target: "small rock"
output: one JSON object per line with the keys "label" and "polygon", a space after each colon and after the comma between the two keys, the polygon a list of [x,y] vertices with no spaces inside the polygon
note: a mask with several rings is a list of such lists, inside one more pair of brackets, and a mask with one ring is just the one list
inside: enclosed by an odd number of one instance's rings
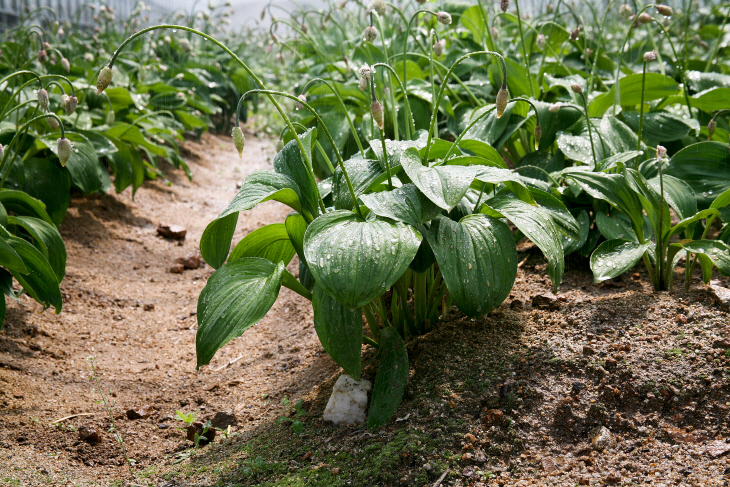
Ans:
{"label": "small rock", "polygon": [[213,441],[216,435],[216,430],[211,427],[208,431],[203,434],[204,424],[199,422],[195,422],[187,427],[187,439],[192,442],[196,441],[195,440],[195,434],[197,433],[200,438],[199,444],[204,445],[208,443]]}
{"label": "small rock", "polygon": [[713,342],[713,347],[716,348],[726,349],[730,349],[730,337],[724,337]]}
{"label": "small rock", "polygon": [[510,308],[513,309],[522,309],[523,307],[523,302],[517,298],[510,303]]}
{"label": "small rock", "polygon": [[211,425],[216,428],[225,430],[229,426],[236,427],[238,423],[237,419],[235,415],[232,411],[218,411],[211,420]]}
{"label": "small rock", "polygon": [[185,257],[180,257],[176,259],[175,264],[182,264],[185,269],[197,269],[201,267],[202,260],[200,256],[194,253],[186,255]]}
{"label": "small rock", "polygon": [[366,418],[366,411],[368,399],[367,394],[372,388],[370,381],[365,380],[357,381],[345,374],[339,377],[333,388],[333,391],[330,397],[322,417],[323,421],[329,421],[335,424],[350,424],[363,422]]}
{"label": "small rock", "polygon": [[616,483],[621,481],[622,477],[621,476],[618,472],[614,471],[611,471],[605,478],[606,482],[612,483]]}
{"label": "small rock", "polygon": [[183,273],[185,269],[184,265],[179,263],[175,263],[170,267],[169,272],[172,273],[179,274]]}
{"label": "small rock", "polygon": [[712,280],[709,284],[710,289],[712,290],[715,296],[722,304],[726,306],[730,306],[730,290],[720,285],[720,282],[716,280]]}
{"label": "small rock", "polygon": [[168,223],[160,223],[157,228],[157,234],[163,237],[178,240],[184,240],[188,231],[183,227],[177,225],[173,225]]}
{"label": "small rock", "polygon": [[485,454],[482,450],[478,449],[474,452],[474,460],[479,463],[485,463],[487,459]]}
{"label": "small rock", "polygon": [[504,414],[501,410],[497,409],[485,409],[483,412],[482,423],[483,421],[484,426],[488,427],[492,425],[500,423],[502,421]]}
{"label": "small rock", "polygon": [[554,459],[550,457],[543,457],[541,461],[542,467],[544,471],[548,473],[552,472],[556,470],[556,467]]}
{"label": "small rock", "polygon": [[685,429],[673,428],[671,427],[666,429],[667,435],[676,443],[687,443],[691,444],[698,443],[706,439],[706,435],[704,431],[700,430],[689,432]]}
{"label": "small rock", "polygon": [[81,440],[90,444],[97,444],[101,442],[102,438],[94,425],[83,425],[78,429],[79,437]]}
{"label": "small rock", "polygon": [[141,407],[137,409],[131,409],[125,412],[128,419],[133,420],[148,418],[154,411],[153,406],[148,404]]}
{"label": "small rock", "polygon": [[470,466],[468,466],[462,470],[462,476],[466,477],[467,478],[474,478],[477,474],[474,468]]}
{"label": "small rock", "polygon": [[583,386],[580,382],[576,381],[574,383],[573,381],[572,387],[571,389],[573,394],[578,395],[582,389],[584,387]]}
{"label": "small rock", "polygon": [[581,485],[590,485],[590,479],[585,477],[581,477],[578,482],[580,486]]}
{"label": "small rock", "polygon": [[601,451],[614,448],[617,444],[616,439],[609,429],[604,426],[600,426],[595,428],[590,432],[589,436],[594,449]]}
{"label": "small rock", "polygon": [[333,475],[337,475],[339,474],[341,469],[337,467],[334,468],[333,467],[331,471]]}
{"label": "small rock", "polygon": [[303,457],[303,460],[309,460],[311,459],[313,455],[311,451],[307,451]]}
{"label": "small rock", "polygon": [[151,311],[155,309],[155,305],[150,303],[147,303],[143,305],[144,312],[145,311]]}
{"label": "small rock", "polygon": [[585,345],[584,344],[582,351],[584,355],[591,355],[595,353],[595,350],[589,346]]}
{"label": "small rock", "polygon": [[160,429],[165,429],[170,428],[168,427],[170,426],[165,423],[159,423],[158,425],[157,423],[157,428]]}
{"label": "small rock", "polygon": [[711,456],[715,458],[720,456],[730,451],[730,443],[727,443],[723,440],[717,440],[712,442],[707,445],[707,452]]}
{"label": "small rock", "polygon": [[536,295],[531,298],[531,302],[532,306],[540,309],[549,310],[556,310],[560,308],[560,303],[558,299],[555,295],[551,293]]}

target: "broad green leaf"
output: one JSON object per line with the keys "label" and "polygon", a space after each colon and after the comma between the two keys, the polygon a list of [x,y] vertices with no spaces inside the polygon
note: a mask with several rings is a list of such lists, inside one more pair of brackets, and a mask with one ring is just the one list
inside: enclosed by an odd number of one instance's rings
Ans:
{"label": "broad green leaf", "polygon": [[285,221],[285,226],[289,239],[301,261],[306,263],[306,259],[304,255],[303,246],[304,235],[308,226],[306,221],[299,213],[293,213],[288,215]]}
{"label": "broad green leaf", "polygon": [[727,144],[711,141],[706,141],[690,145],[677,152],[671,159],[665,173],[686,182],[694,191],[697,198],[698,207],[703,209],[708,207],[717,196],[730,188],[730,154]]}
{"label": "broad green leaf", "polygon": [[44,203],[50,217],[55,225],[59,226],[64,219],[70,200],[70,178],[67,170],[63,169],[55,161],[48,159],[33,158],[23,161],[23,169],[25,176],[25,192]]}
{"label": "broad green leaf", "polygon": [[429,244],[436,258],[451,296],[455,305],[468,316],[472,317],[486,314],[501,304],[509,294],[515,279],[517,270],[517,255],[512,233],[504,222],[482,214],[476,214],[463,217],[459,223],[443,216],[436,217],[431,224],[426,235]]}
{"label": "broad green leaf", "polygon": [[565,256],[569,255],[580,249],[586,242],[588,238],[590,227],[590,218],[588,214],[585,210],[581,210],[575,219],[579,226],[580,231],[578,239],[575,239],[564,234],[561,237]]}
{"label": "broad green leaf", "polygon": [[29,270],[21,257],[8,242],[6,242],[4,238],[0,237],[0,266],[5,268],[14,273],[28,274]]}
{"label": "broad green leaf", "polygon": [[713,208],[709,208],[711,209],[703,210],[692,216],[684,219],[679,222],[673,226],[666,236],[667,239],[672,236],[680,233],[684,231],[688,227],[695,222],[706,219],[710,217],[715,217],[719,216],[718,210]]}
{"label": "broad green leaf", "polygon": [[320,341],[326,352],[352,377],[356,380],[360,380],[361,366],[361,353],[363,329],[362,308],[349,309],[341,304],[315,283],[312,303],[314,314],[314,326]]}
{"label": "broad green leaf", "polygon": [[543,131],[539,146],[539,150],[546,150],[550,148],[556,140],[557,132],[565,131],[574,125],[582,116],[582,112],[578,110],[567,108],[563,108],[553,113],[549,109],[554,104],[537,101],[533,101],[537,107],[538,114],[541,126]]}
{"label": "broad green leaf", "polygon": [[380,334],[380,361],[377,372],[368,414],[368,428],[372,429],[385,425],[396,411],[401,402],[403,394],[409,376],[409,367],[407,351],[402,339],[396,330],[391,327],[385,327]]}
{"label": "broad green leaf", "polygon": [[144,181],[144,164],[140,152],[131,148],[130,144],[119,139],[113,139],[118,151],[111,155],[111,165],[113,166],[115,177],[114,182],[115,190],[119,193],[131,185],[133,196]]}
{"label": "broad green leaf", "polygon": [[[713,265],[717,267],[720,272],[725,276],[730,276],[730,247],[725,243],[718,240],[698,240],[682,244],[684,249],[698,255],[705,255]],[[705,279],[706,283],[710,279]]]}
{"label": "broad green leaf", "polygon": [[[497,118],[495,109],[488,114],[482,117],[464,134],[463,139],[475,139],[493,145],[498,141],[508,125],[514,105],[509,103],[502,117]],[[467,123],[470,123],[485,112],[491,108],[486,106],[475,110],[471,114]]]}
{"label": "broad green leaf", "polygon": [[[273,163],[274,169],[276,173],[287,176],[295,182],[302,209],[313,217],[317,216],[320,212],[319,203],[319,192],[317,187],[317,183],[310,171],[310,167],[295,140],[291,140],[282,149],[275,157]],[[300,136],[301,141],[308,156],[311,157],[312,151],[312,139],[316,137],[316,129],[310,129],[304,136]],[[298,208],[294,208],[298,212],[303,212]]]}
{"label": "broad green leaf", "polygon": [[[350,178],[356,196],[359,196],[375,184],[383,173],[381,165],[377,160],[369,159],[363,159],[359,154],[344,162],[344,165]],[[350,209],[354,208],[354,203],[341,167],[337,166],[333,177],[332,190],[334,202],[335,209]]]}
{"label": "broad green leaf", "polygon": [[[475,179],[481,182],[495,184],[503,184],[519,198],[527,203],[534,204],[535,200],[530,190],[528,189],[519,173],[502,168],[485,166],[471,166],[478,170],[475,175]],[[482,187],[477,183],[479,191]],[[476,188],[473,182],[472,187]]]}
{"label": "broad green leaf", "polygon": [[[698,210],[695,195],[691,187],[685,182],[669,175],[663,175],[663,181],[664,197],[667,204],[672,207],[681,220],[696,214]],[[662,182],[658,176],[647,181],[652,189],[657,193],[661,195]]]}
{"label": "broad green leaf", "polygon": [[[589,115],[592,117],[598,117],[603,115],[614,103],[614,97],[621,106],[635,106],[642,102],[642,73],[638,73],[625,76],[619,80],[619,95],[615,97],[615,87],[612,87],[608,92],[597,96],[589,105]],[[680,88],[675,80],[667,76],[657,73],[646,73],[643,99],[645,103],[670,96],[680,92]]]}
{"label": "broad green leaf", "polygon": [[[654,112],[644,113],[642,129],[642,140],[664,143],[679,140],[688,135],[693,128],[680,117],[665,111]],[[638,132],[640,112],[635,111],[623,111],[622,116],[627,125],[636,133]]]}
{"label": "broad green leaf", "polygon": [[715,198],[715,199],[710,206],[710,208],[719,210],[723,222],[727,222],[730,221],[730,189],[728,189]]}
{"label": "broad green leaf", "polygon": [[[596,212],[595,217],[596,225],[602,236],[608,240],[626,240],[638,243],[638,238],[633,230],[631,220],[623,213],[619,211],[613,210],[610,215],[600,211]],[[645,240],[649,234],[645,233]],[[648,231],[652,232],[650,226]]]}
{"label": "broad green leaf", "polygon": [[541,249],[548,262],[547,272],[551,279],[555,292],[562,281],[564,270],[564,253],[562,245],[561,234],[549,213],[538,206],[534,206],[512,197],[498,196],[487,201],[487,206],[503,215],[508,219],[526,236]]}
{"label": "broad green leaf", "polygon": [[260,228],[246,235],[236,246],[231,252],[229,258],[229,262],[245,257],[258,257],[266,259],[276,264],[282,261],[285,266],[288,265],[296,252],[294,247],[291,242],[284,223],[273,223]]}
{"label": "broad green leaf", "polygon": [[480,140],[478,140],[463,138],[459,144],[459,149],[467,151],[479,157],[489,160],[492,164],[481,163],[477,163],[483,165],[492,165],[496,167],[501,167],[506,169],[507,167],[503,159],[497,150],[487,143]]}
{"label": "broad green leaf", "polygon": [[28,271],[26,274],[11,270],[13,275],[27,293],[46,308],[53,305],[56,314],[60,313],[62,308],[62,297],[57,277],[48,261],[38,249],[28,242],[17,237],[8,236],[4,239],[22,259]]}
{"label": "broad green leaf", "polygon": [[361,200],[372,212],[379,216],[402,222],[418,227],[441,213],[441,209],[418,190],[415,185],[409,183],[393,190],[362,195]]}
{"label": "broad green leaf", "polygon": [[55,224],[49,215],[46,210],[45,204],[39,200],[32,197],[26,193],[21,191],[1,189],[0,192],[0,202],[6,210],[14,212],[17,215],[22,215],[36,217],[42,219],[48,223]]}
{"label": "broad green leaf", "polygon": [[236,212],[223,217],[219,217],[208,224],[200,240],[200,248],[201,254],[205,261],[214,268],[217,269],[221,267],[227,259],[230,249],[233,236],[238,220],[238,213]]}
{"label": "broad green leaf", "polygon": [[583,232],[582,227],[576,220],[576,218],[569,212],[567,207],[557,198],[550,193],[532,188],[531,192],[535,202],[544,210],[548,212],[557,226],[558,230],[567,237],[576,240],[580,240]]}
{"label": "broad green leaf", "polygon": [[[73,149],[72,154],[65,166],[70,176],[72,185],[77,188],[86,195],[100,191],[105,190],[108,186],[110,182],[106,168],[101,164],[96,150],[93,145],[84,135],[74,132],[66,132],[66,138],[73,142]],[[57,137],[53,138],[54,134],[48,134],[40,139],[54,154],[57,154]]]}
{"label": "broad green leaf", "polygon": [[262,319],[277,299],[285,269],[281,262],[277,265],[265,259],[246,257],[226,264],[216,271],[209,279],[198,300],[197,315],[199,325],[196,338],[197,367],[209,363],[216,351],[232,339],[238,337],[247,329]]}
{"label": "broad green leaf", "polygon": [[389,289],[402,274],[416,254],[422,238],[415,228],[398,222],[392,223],[380,220],[362,221],[350,211],[338,210],[318,217],[308,226],[304,239],[304,251],[309,268],[317,283],[343,305],[352,309],[365,305]]}
{"label": "broad green leaf", "polygon": [[594,281],[598,282],[614,278],[626,272],[634,267],[641,259],[644,253],[652,247],[650,242],[643,244],[620,239],[606,240],[595,250],[591,256],[590,263],[591,269],[594,274]]}
{"label": "broad green leaf", "polygon": [[441,208],[451,210],[461,201],[478,172],[477,168],[469,166],[446,166],[430,167],[422,165],[418,153],[415,149],[407,149],[400,158],[403,169],[416,187],[429,199]]}
{"label": "broad green leaf", "polygon": [[67,255],[63,240],[59,232],[55,226],[35,217],[17,216],[8,216],[8,223],[22,227],[34,240],[34,244],[41,252],[48,261],[54,271],[59,283],[64,279]]}

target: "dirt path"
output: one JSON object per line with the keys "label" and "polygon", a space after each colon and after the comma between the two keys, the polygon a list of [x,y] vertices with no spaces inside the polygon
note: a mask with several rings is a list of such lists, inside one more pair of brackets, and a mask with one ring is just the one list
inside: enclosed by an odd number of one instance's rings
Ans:
{"label": "dirt path", "polygon": [[[238,421],[238,431],[252,428],[279,412],[282,397],[299,395],[336,369],[320,346],[311,323],[311,308],[296,294],[283,288],[277,303],[261,323],[224,348],[202,372],[195,372],[196,300],[212,270],[209,266],[174,274],[169,271],[176,258],[198,253],[199,239],[207,223],[226,207],[236,192],[236,184],[251,172],[269,168],[273,150],[269,143],[249,136],[242,161],[236,158],[230,139],[206,136],[203,143],[186,142],[185,151],[195,178],[190,183],[179,170],[167,171],[172,183],[146,182],[133,199],[130,192],[74,198],[61,230],[68,252],[67,276],[62,284],[64,310],[56,316],[26,298],[9,306],[6,325],[0,334],[0,485],[105,485],[120,475],[125,460],[109,429],[110,422],[90,381],[88,356],[95,356],[103,390],[110,394],[116,421],[130,455],[143,468],[183,450],[186,441],[174,411],[201,411],[198,417],[204,420],[219,411],[233,411]],[[235,242],[244,234],[270,222],[283,221],[288,211],[273,201],[240,216]],[[161,221],[186,227],[188,236],[183,243],[157,236],[156,227]],[[103,439],[97,446],[80,440],[78,429],[85,425],[93,426]],[[129,420],[125,411],[151,404],[153,411],[149,418]],[[52,425],[53,421],[75,414],[81,415]]]}

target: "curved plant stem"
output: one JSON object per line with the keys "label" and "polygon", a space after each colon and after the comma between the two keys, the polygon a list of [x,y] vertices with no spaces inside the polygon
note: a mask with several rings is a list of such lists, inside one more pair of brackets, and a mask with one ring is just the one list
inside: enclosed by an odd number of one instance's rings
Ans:
{"label": "curved plant stem", "polygon": [[[644,104],[645,86],[646,74],[646,70],[647,62],[645,61],[643,62],[642,83],[640,109],[639,125],[637,135],[637,151],[641,151],[642,132],[643,126]],[[638,155],[635,161],[635,167],[638,166]]]}
{"label": "curved plant stem", "polygon": [[406,118],[405,122],[406,132],[406,138],[410,141],[415,131],[415,126],[407,94],[405,87],[394,69],[389,64],[383,63],[376,63],[371,66],[371,68],[382,67],[386,68],[395,79],[397,81],[403,95],[405,108],[405,114]]}
{"label": "curved plant stem", "polygon": [[18,127],[9,144],[6,146],[2,160],[0,162],[0,173],[5,172],[0,183],[0,189],[4,186],[5,181],[9,174],[15,159],[16,158],[11,159],[7,169],[4,168],[13,148],[17,141],[19,136],[27,130],[33,122],[50,117],[55,118],[59,125],[62,139],[65,138],[65,131],[62,120],[54,113],[44,113],[44,114],[33,117],[24,124]]}
{"label": "curved plant stem", "polygon": [[531,96],[535,99],[534,85],[533,87],[532,76],[530,66],[530,60],[527,55],[524,38],[521,18],[519,6],[519,0],[515,0],[515,5],[517,13],[518,25],[519,32],[521,40],[521,44],[522,52],[528,77],[528,81],[530,88]]}

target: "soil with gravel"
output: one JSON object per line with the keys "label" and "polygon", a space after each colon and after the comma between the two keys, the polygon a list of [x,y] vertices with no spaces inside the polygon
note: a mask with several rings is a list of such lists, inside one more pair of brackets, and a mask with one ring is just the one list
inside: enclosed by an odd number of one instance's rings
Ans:
{"label": "soil with gravel", "polygon": [[[237,182],[254,170],[269,168],[270,144],[252,139],[240,163],[226,138],[207,136],[202,144],[185,144],[196,177],[191,183],[172,170],[173,185],[148,181],[132,200],[130,193],[75,199],[61,228],[69,253],[68,274],[63,283],[64,312],[56,317],[26,299],[9,309],[7,323],[0,336],[0,485],[151,485],[158,486],[267,485],[376,486],[597,485],[728,485],[730,481],[730,324],[727,306],[696,276],[689,291],[653,292],[648,276],[638,268],[621,279],[594,285],[585,262],[569,258],[565,280],[554,296],[540,252],[528,242],[519,247],[521,265],[512,295],[496,310],[480,320],[465,319],[456,309],[428,335],[407,341],[411,371],[404,401],[388,425],[370,432],[361,425],[339,428],[320,420],[327,400],[341,370],[325,354],[314,333],[310,305],[286,288],[265,320],[222,349],[210,365],[195,372],[194,344],[196,299],[212,270],[208,267],[171,273],[176,258],[194,254],[204,227],[234,196]],[[235,414],[236,425],[209,445],[193,449],[174,414],[196,411],[203,421],[225,411]],[[90,374],[87,356],[95,356],[102,389],[110,394],[116,425],[135,464],[130,477]],[[272,202],[241,215],[236,237],[286,216],[287,208]],[[160,221],[183,226],[189,231],[184,243],[156,236]],[[294,417],[296,400],[303,399],[304,433],[298,434],[280,416]],[[102,440],[97,445],[81,440],[79,428],[93,425]],[[132,420],[126,412],[150,404],[151,416]],[[378,358],[364,370],[364,377],[373,381]],[[730,288],[730,281],[716,276],[718,285]],[[364,346],[364,360],[369,361],[374,350]],[[681,288],[681,264],[675,282]]]}

